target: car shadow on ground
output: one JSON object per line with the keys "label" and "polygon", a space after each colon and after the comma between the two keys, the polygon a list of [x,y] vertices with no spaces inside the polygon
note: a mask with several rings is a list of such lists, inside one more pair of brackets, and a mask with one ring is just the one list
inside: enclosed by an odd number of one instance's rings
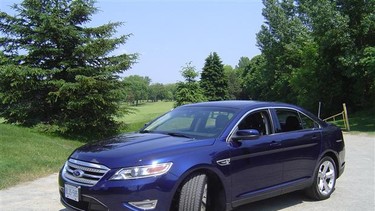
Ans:
{"label": "car shadow on ground", "polygon": [[234,211],[247,211],[251,210],[264,211],[275,211],[280,210],[300,204],[304,203],[305,202],[311,202],[312,200],[306,196],[305,192],[303,191],[298,191],[290,193],[271,198],[255,202],[245,205],[244,205],[233,210]]}

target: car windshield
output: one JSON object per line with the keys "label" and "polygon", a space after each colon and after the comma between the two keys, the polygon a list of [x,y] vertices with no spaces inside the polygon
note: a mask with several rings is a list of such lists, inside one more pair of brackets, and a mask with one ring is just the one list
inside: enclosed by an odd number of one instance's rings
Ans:
{"label": "car windshield", "polygon": [[212,138],[219,136],[223,131],[235,114],[236,110],[231,108],[213,107],[180,107],[165,114],[152,122],[142,130],[139,132],[144,133],[160,133],[167,134],[173,136],[193,138],[195,139]]}

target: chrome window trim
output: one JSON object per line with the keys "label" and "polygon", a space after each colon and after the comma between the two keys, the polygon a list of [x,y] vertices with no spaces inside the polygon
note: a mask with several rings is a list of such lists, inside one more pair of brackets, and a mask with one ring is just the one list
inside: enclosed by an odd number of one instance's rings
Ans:
{"label": "chrome window trim", "polygon": [[[320,127],[318,128],[315,129],[320,129],[322,128],[321,124],[320,124],[313,119],[312,118],[311,119],[309,115],[303,112],[302,111],[295,108],[289,107],[273,107],[270,109],[286,109],[296,111],[300,119],[301,119],[300,114],[302,114],[313,121],[314,122]],[[309,129],[300,129],[303,130],[308,130],[310,129],[311,131],[311,128],[307,128]],[[300,131],[299,129],[298,131]]]}
{"label": "chrome window trim", "polygon": [[[241,121],[248,115],[253,112],[259,111],[260,110],[264,110],[268,112],[270,118],[271,126],[273,130],[273,133],[269,135],[282,134],[280,133],[276,133],[275,128],[275,123],[272,116],[271,109],[283,109],[292,110],[296,112],[297,112],[298,115],[303,114],[317,124],[320,127],[317,129],[321,129],[322,128],[321,124],[320,124],[314,120],[308,115],[304,112],[296,108],[283,106],[270,106],[272,107],[267,107],[257,108],[250,110],[243,115],[242,116],[237,122],[230,132],[226,139],[226,143],[230,143],[231,138],[236,130],[238,130],[238,126]],[[304,130],[309,130],[307,129],[301,129]],[[286,132],[281,132],[284,133]]]}

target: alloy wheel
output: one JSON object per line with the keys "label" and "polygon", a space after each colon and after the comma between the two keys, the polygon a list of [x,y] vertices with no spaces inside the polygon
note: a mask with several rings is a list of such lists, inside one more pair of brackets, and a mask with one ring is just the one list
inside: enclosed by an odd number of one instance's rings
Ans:
{"label": "alloy wheel", "polygon": [[317,185],[318,187],[318,191],[323,195],[328,195],[333,191],[335,180],[335,176],[336,176],[334,167],[333,163],[327,160],[328,161],[325,161],[320,165],[318,175],[318,181]]}

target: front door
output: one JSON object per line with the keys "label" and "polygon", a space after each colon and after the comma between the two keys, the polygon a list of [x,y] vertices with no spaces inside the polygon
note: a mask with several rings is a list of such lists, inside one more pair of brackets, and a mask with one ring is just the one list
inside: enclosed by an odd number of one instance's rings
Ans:
{"label": "front door", "polygon": [[232,192],[232,201],[234,201],[233,206],[237,206],[247,202],[248,197],[260,196],[266,194],[279,192],[281,191],[274,187],[281,183],[282,183],[282,172],[281,149],[280,140],[272,134],[273,130],[270,118],[270,112],[267,110],[261,110],[252,112],[244,117],[238,125],[238,130],[251,129],[259,130],[260,136],[251,140],[235,141],[231,141],[232,148],[231,152]]}

